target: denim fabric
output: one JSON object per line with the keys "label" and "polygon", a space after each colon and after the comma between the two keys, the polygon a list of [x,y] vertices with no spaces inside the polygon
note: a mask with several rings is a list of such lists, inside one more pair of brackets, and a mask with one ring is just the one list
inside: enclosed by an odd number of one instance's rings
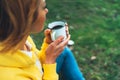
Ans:
{"label": "denim fabric", "polygon": [[82,72],[81,72],[77,63],[72,52],[71,51],[68,47],[66,47],[59,57],[58,57],[56,61],[57,63],[57,73],[59,74],[60,78],[60,80],[85,80],[85,79],[82,74]]}

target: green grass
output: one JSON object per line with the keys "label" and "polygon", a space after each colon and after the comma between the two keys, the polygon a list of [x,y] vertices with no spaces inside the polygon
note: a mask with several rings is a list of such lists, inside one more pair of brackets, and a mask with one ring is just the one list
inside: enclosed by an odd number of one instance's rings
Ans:
{"label": "green grass", "polygon": [[[75,41],[74,51],[73,49],[73,51],[79,65],[86,79],[87,80],[119,80],[120,78],[120,35],[120,6],[120,0],[75,0],[74,1],[70,0],[47,0],[47,4],[49,11],[48,15],[47,16],[48,18],[46,22],[45,27],[46,28],[48,23],[52,21],[59,20],[67,21],[69,23],[69,27],[71,35],[71,39]],[[42,31],[42,33],[34,35],[33,38],[34,38],[38,48],[41,44],[42,43],[41,38],[44,38],[43,33]],[[91,57],[94,56],[97,58],[93,60],[92,61]]]}

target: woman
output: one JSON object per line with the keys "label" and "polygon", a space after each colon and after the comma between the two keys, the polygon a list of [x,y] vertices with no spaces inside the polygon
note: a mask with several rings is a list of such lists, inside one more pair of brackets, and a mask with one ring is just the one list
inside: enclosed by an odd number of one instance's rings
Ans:
{"label": "woman", "polygon": [[[46,18],[46,14],[48,13],[48,9],[44,6],[46,6],[45,0],[0,0],[0,75],[1,73],[0,78],[2,80],[58,80],[58,76],[56,72],[56,59],[61,53],[67,44],[70,38],[69,34],[67,39],[63,41],[63,37],[62,36],[53,42],[51,42],[49,34],[50,32],[50,30],[46,30],[45,33],[45,37],[44,42],[42,46],[41,51],[37,50],[32,40],[29,36],[32,33],[37,33],[41,31],[44,27],[44,23]],[[42,70],[43,67],[43,72]]]}

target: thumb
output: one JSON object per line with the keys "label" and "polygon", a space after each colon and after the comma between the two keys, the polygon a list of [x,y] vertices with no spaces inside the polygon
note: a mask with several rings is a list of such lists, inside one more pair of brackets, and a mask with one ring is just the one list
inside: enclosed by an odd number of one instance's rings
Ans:
{"label": "thumb", "polygon": [[49,44],[52,42],[51,37],[50,35],[51,31],[50,29],[46,29],[44,32],[45,38],[46,38],[46,42]]}
{"label": "thumb", "polygon": [[51,30],[49,29],[47,29],[44,31],[45,37],[48,37],[50,34]]}

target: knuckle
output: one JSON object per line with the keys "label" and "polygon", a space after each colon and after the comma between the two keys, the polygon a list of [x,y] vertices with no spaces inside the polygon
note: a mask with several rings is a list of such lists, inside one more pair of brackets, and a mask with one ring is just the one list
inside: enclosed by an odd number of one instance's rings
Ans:
{"label": "knuckle", "polygon": [[53,48],[55,48],[56,45],[53,43],[52,43],[49,45]]}
{"label": "knuckle", "polygon": [[61,52],[64,48],[64,47],[63,44],[60,48]]}
{"label": "knuckle", "polygon": [[64,47],[60,48],[63,50],[66,48]]}

